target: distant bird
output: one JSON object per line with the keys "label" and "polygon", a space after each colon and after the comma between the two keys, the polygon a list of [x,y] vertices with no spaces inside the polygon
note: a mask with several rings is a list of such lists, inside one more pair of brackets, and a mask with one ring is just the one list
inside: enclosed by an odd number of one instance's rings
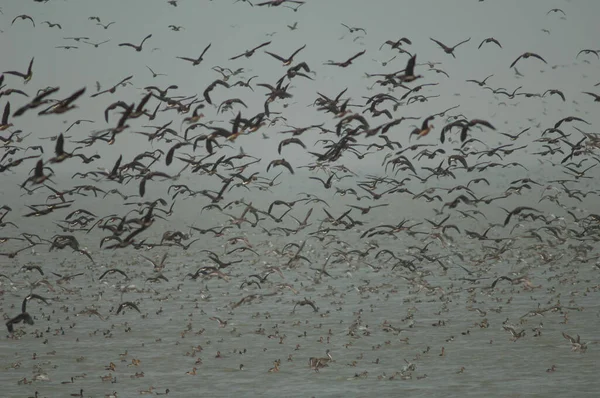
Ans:
{"label": "distant bird", "polygon": [[452,47],[449,47],[437,40],[432,38],[429,39],[434,42],[440,46],[444,51],[447,54],[449,54],[456,58],[454,51],[456,48],[462,44],[469,42],[472,39],[470,38],[460,42]]}
{"label": "distant bird", "polygon": [[132,302],[124,302],[120,304],[117,310],[117,315],[121,313],[125,308],[130,308],[135,310],[139,313],[141,313],[141,312],[136,304]]}
{"label": "distant bird", "polygon": [[176,57],[179,59],[185,60],[191,62],[192,62],[193,66],[196,66],[200,64],[203,60],[203,58],[205,54],[211,46],[213,44],[211,43],[206,46],[206,47],[203,51],[198,58],[194,59],[195,58],[181,57]]}
{"label": "distant bird", "polygon": [[48,21],[45,21],[41,23],[43,24],[47,24],[49,28],[58,27],[60,29],[62,29],[62,26],[58,23],[52,23]]}
{"label": "distant bird", "polygon": [[10,102],[7,102],[4,108],[2,119],[0,126],[0,131],[4,131],[13,126],[14,125],[7,120],[9,120],[10,112],[11,109]]}
{"label": "distant bird", "polygon": [[325,63],[324,65],[338,66],[344,68],[345,68],[351,65],[354,60],[365,54],[366,50],[364,50],[360,52],[351,57],[345,61],[343,62],[337,62],[331,61],[331,60]]}
{"label": "distant bird", "polygon": [[136,45],[129,43],[120,43],[119,46],[126,46],[134,48],[137,52],[141,52],[145,41],[152,37],[152,34],[150,34],[144,38],[140,44],[141,45]]}
{"label": "distant bird", "polygon": [[501,48],[502,48],[502,46],[498,40],[492,37],[491,37],[483,40],[478,47],[479,50],[484,44],[490,43],[494,43]]}
{"label": "distant bird", "polygon": [[253,48],[231,58],[228,60],[235,60],[242,57],[250,58],[258,49],[262,48],[271,44],[271,41],[269,41],[261,44]]}
{"label": "distant bird", "polygon": [[112,24],[116,23],[114,22],[115,21],[111,22],[105,25],[99,22],[96,25],[100,26],[104,28],[106,31]]}
{"label": "distant bird", "polygon": [[34,27],[35,27],[35,23],[33,19],[33,18],[28,15],[24,14],[23,14],[15,17],[12,21],[11,26],[19,19],[24,20],[30,20],[33,26]]}
{"label": "distant bird", "polygon": [[547,64],[547,62],[540,56],[534,53],[528,52],[526,52],[522,54],[510,65],[510,68],[512,68],[516,65],[518,61],[522,59],[526,59],[532,57],[536,58],[542,61]]}
{"label": "distant bird", "polygon": [[563,101],[566,101],[564,94],[562,91],[554,89],[548,89],[550,90],[546,90],[542,96],[543,97],[547,96],[545,95],[547,94],[552,95],[556,95],[560,96]]}
{"label": "distant bird", "polygon": [[280,142],[278,146],[278,153],[281,154],[281,151],[284,146],[291,144],[297,144],[301,146],[302,148],[306,149],[305,145],[300,139],[292,137],[292,138],[285,139]]}
{"label": "distant bird", "polygon": [[36,294],[30,294],[23,299],[21,310],[22,313],[6,322],[6,325],[9,333],[13,333],[14,331],[13,325],[23,322],[30,325],[34,324],[33,318],[27,312],[27,305],[28,301],[32,299],[36,299],[42,301],[46,304],[49,304],[46,298],[43,297]]}
{"label": "distant bird", "polygon": [[360,31],[361,31],[366,35],[367,33],[365,29],[364,28],[356,27],[351,27],[343,23],[341,23],[341,25],[348,29],[350,33],[354,33]]}
{"label": "distant bird", "polygon": [[509,211],[505,209],[504,210],[508,213],[504,221],[503,226],[507,226],[510,221],[510,220],[513,215],[517,215],[521,213],[523,211],[527,210],[539,212],[541,211],[534,208],[525,206],[519,206],[521,207],[517,207],[511,211]]}
{"label": "distant bird", "polygon": [[270,162],[267,168],[267,172],[269,171],[271,167],[279,166],[283,166],[287,168],[290,172],[292,174],[294,174],[294,171],[292,167],[289,162],[288,162],[284,159],[278,159]]}
{"label": "distant bird", "polygon": [[166,74],[158,73],[155,72],[148,66],[145,67],[152,73],[154,79],[155,78],[159,76],[167,76]]}
{"label": "distant bird", "polygon": [[486,82],[489,78],[493,77],[494,76],[493,74],[488,76],[484,79],[485,80],[480,81],[472,79],[470,80],[466,80],[466,82],[470,82],[478,84],[481,87],[485,86]]}
{"label": "distant bird", "polygon": [[204,90],[203,95],[207,103],[212,105],[212,101],[210,97],[210,92],[218,85],[220,85],[227,88],[230,88],[230,85],[222,80],[217,79],[213,82]]}
{"label": "distant bird", "polygon": [[579,51],[576,57],[577,58],[582,54],[589,55],[587,54],[592,54],[596,55],[597,58],[600,59],[600,56],[598,51],[596,50],[586,49],[582,49],[584,50]]}
{"label": "distant bird", "polygon": [[273,53],[266,51],[264,52],[271,56],[281,61],[282,62],[284,66],[290,65],[293,61],[294,57],[302,50],[307,46],[305,45],[304,45],[298,49],[287,58],[283,58],[283,57]]}
{"label": "distant bird", "polygon": [[48,175],[44,174],[44,164],[42,159],[40,159],[37,163],[35,168],[34,175],[28,178],[27,179],[21,186],[21,188],[25,187],[27,183],[31,181],[33,185],[34,184],[37,184],[35,185],[41,184],[47,180],[50,180]]}
{"label": "distant bird", "polygon": [[594,93],[588,92],[584,92],[582,93],[587,94],[593,97],[594,98],[594,102],[600,102],[600,95]]}
{"label": "distant bird", "polygon": [[292,0],[269,0],[271,1],[267,1],[260,3],[256,4],[256,6],[267,6],[272,7],[279,6],[285,3],[293,3],[301,5],[304,4],[304,1]]}
{"label": "distant bird", "polygon": [[23,78],[25,84],[29,82],[31,80],[32,76],[32,68],[34,60],[33,56],[30,62],[26,73],[24,74],[20,72],[16,71],[7,71],[2,73],[7,74],[8,74],[17,76]]}

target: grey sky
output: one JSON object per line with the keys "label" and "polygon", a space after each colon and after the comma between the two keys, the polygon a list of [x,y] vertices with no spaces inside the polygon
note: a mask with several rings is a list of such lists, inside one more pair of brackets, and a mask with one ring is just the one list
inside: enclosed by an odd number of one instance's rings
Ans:
{"label": "grey sky", "polygon": [[[242,2],[180,0],[176,8],[164,1],[53,1],[47,3],[9,2],[3,6],[1,44],[3,51],[2,70],[25,70],[30,58],[35,55],[34,77],[26,88],[28,92],[49,86],[61,86],[59,99],[84,86],[88,87],[85,97],[77,101],[80,109],[58,116],[20,118],[18,127],[39,137],[56,135],[77,118],[93,119],[95,123],[76,126],[69,133],[71,140],[84,138],[92,131],[114,126],[118,116],[112,112],[110,124],[103,122],[103,109],[114,101],[138,102],[144,94],[143,87],[153,84],[163,88],[173,83],[179,86],[174,95],[201,95],[204,88],[221,75],[209,68],[218,65],[233,69],[244,68],[243,78],[259,75],[252,83],[273,83],[286,72],[278,61],[259,51],[251,58],[227,61],[231,57],[268,40],[273,42],[266,50],[285,55],[306,44],[295,61],[306,61],[316,74],[314,82],[299,78],[292,80],[294,98],[272,104],[271,111],[282,112],[292,126],[326,122],[325,127],[334,128],[336,121],[308,106],[317,96],[316,91],[332,96],[346,88],[353,104],[365,104],[362,97],[388,91],[380,86],[368,91],[375,78],[365,78],[365,73],[389,72],[403,69],[409,56],[379,45],[388,39],[410,38],[414,44],[403,47],[418,55],[417,63],[442,62],[436,66],[447,72],[450,78],[432,71],[425,65],[417,65],[417,72],[426,76],[415,84],[440,83],[419,92],[426,95],[440,95],[425,102],[400,107],[394,116],[427,116],[455,105],[461,105],[455,112],[491,121],[499,130],[514,133],[541,122],[541,126],[530,131],[530,139],[537,138],[542,130],[566,115],[579,115],[595,123],[595,103],[580,91],[594,91],[592,85],[598,82],[598,59],[593,55],[575,57],[580,49],[594,48],[600,29],[593,19],[600,14],[600,3],[592,1],[562,2],[528,1],[462,1],[458,2],[428,1],[408,3],[393,1],[309,1],[296,12],[284,7],[252,7]],[[99,150],[104,158],[91,164],[95,167],[109,167],[120,153],[127,159],[139,152],[143,137],[129,133],[119,135],[117,144],[107,150],[104,142],[83,150],[88,156]],[[279,156],[274,151],[281,138],[275,133],[288,128],[280,124],[264,130],[271,138],[264,141],[259,134],[240,137],[233,146],[263,158],[263,164]],[[510,91],[522,85],[521,92],[541,93],[550,88],[562,89],[568,100],[563,103],[557,95],[541,99],[520,97],[510,100],[468,83],[464,79],[481,79],[493,74],[488,83],[492,88],[505,87]],[[212,94],[215,103],[238,96],[248,104],[249,110],[241,108],[245,117],[262,111],[266,89],[255,87],[254,92],[237,86],[229,90],[217,88]],[[171,120],[177,131],[184,116],[169,110],[152,122],[140,119],[131,122],[131,131],[142,131],[142,125],[161,125]],[[89,98],[98,80],[104,90],[130,74],[134,86],[120,87],[115,94]],[[525,50],[538,53],[548,61],[548,66],[535,59],[522,60],[517,66],[525,78],[517,78],[508,65]],[[367,53],[346,69],[321,65],[328,60],[341,61],[365,48]],[[303,151],[287,148],[282,155],[296,166],[314,160]],[[345,154],[342,163],[376,167],[381,163],[381,156],[371,154],[358,163],[353,155]],[[442,51],[429,37],[452,45],[471,36],[471,41],[456,49],[456,59]],[[412,129],[409,122],[404,122],[387,135],[405,144]],[[197,57],[208,43],[213,43],[201,65],[195,67],[175,56]],[[444,120],[434,120],[435,130],[419,142],[437,144]],[[233,116],[233,112],[216,115],[215,110],[205,109],[206,120],[224,120],[224,127]],[[150,32],[153,37],[147,41],[142,52],[117,45],[123,42],[139,43]],[[63,39],[70,36],[88,36],[91,42],[111,41],[98,47]],[[30,14],[36,20],[36,29],[27,20],[9,24],[16,15]],[[366,28],[367,35],[349,33],[341,24]],[[498,135],[483,131],[484,141],[492,145],[500,142]],[[488,37],[496,37],[504,48],[488,43],[478,50],[479,42]],[[5,76],[8,87],[23,88],[20,78]],[[99,16],[103,23],[116,22],[107,29],[97,26],[89,16]],[[15,109],[24,100],[14,94],[8,98]],[[553,7],[561,7],[567,15],[563,20],[560,13],[545,14]],[[168,77],[152,78],[145,65]],[[62,24],[62,30],[41,24],[45,20]],[[72,162],[56,166],[57,172],[75,167]],[[60,45],[75,45],[80,48],[68,51],[54,48]],[[386,61],[396,55],[396,59],[384,67],[372,60]],[[310,144],[309,136],[322,139],[314,131],[301,137]],[[167,27],[172,24],[184,27],[178,33]],[[385,117],[371,119],[373,125],[384,123]],[[286,26],[298,22],[298,29],[293,31]],[[157,105],[153,98],[147,107],[151,110]],[[393,94],[399,97],[405,90],[396,89]],[[48,153],[53,145],[44,140]],[[180,169],[180,164],[173,164],[170,170]],[[68,141],[66,149],[75,147]]]}

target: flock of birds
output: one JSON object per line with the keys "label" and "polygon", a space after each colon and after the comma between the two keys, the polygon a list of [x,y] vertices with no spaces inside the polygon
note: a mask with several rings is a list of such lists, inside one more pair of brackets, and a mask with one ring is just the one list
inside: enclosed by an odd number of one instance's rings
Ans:
{"label": "flock of birds", "polygon": [[[439,62],[420,60],[414,37],[386,40],[379,49],[364,48],[320,65],[302,59],[307,44],[285,52],[273,38],[241,52],[233,50],[227,67],[211,66],[211,43],[202,44],[200,55],[173,55],[173,62],[186,62],[218,77],[198,95],[168,82],[169,76],[145,66],[156,83],[135,94],[133,73],[107,88],[98,83],[66,93],[59,87],[45,87],[35,79],[39,66],[33,55],[23,69],[7,70],[0,75],[1,137],[0,172],[4,180],[22,175],[16,201],[0,203],[0,301],[10,344],[26,344],[38,351],[67,335],[79,339],[78,325],[86,318],[90,338],[117,340],[149,320],[176,316],[162,305],[190,313],[174,333],[183,345],[186,336],[199,342],[210,328],[224,348],[209,356],[236,361],[235,371],[248,371],[248,362],[265,360],[270,364],[259,372],[328,372],[333,367],[349,369],[351,379],[420,380],[434,376],[423,371],[433,358],[448,356],[454,341],[479,334],[491,344],[524,344],[545,336],[560,357],[570,350],[583,354],[596,342],[572,327],[568,317],[599,317],[586,311],[587,296],[597,298],[600,257],[594,245],[600,238],[600,215],[587,210],[600,194],[595,185],[600,139],[588,117],[564,116],[547,125],[532,119],[519,132],[472,114],[458,105],[423,116],[409,116],[413,105],[435,107],[436,91],[452,78]],[[295,86],[315,82],[332,68],[353,68],[368,52],[390,53],[383,67],[402,61],[401,70],[365,74],[370,83],[368,95],[350,96],[356,87],[333,93],[316,91],[313,98],[314,122],[295,127],[287,122],[295,107]],[[105,397],[118,397],[121,380],[143,378],[142,348],[128,347],[129,351],[97,369],[99,374],[77,373],[61,384],[112,383]],[[519,105],[518,100],[567,102],[566,94],[554,88],[538,93],[491,86],[493,75],[468,81],[498,108]],[[33,354],[34,373],[14,381],[35,387],[35,397],[43,396],[44,381],[52,381],[48,367],[56,353]],[[28,118],[65,118],[69,127],[49,137],[24,132],[19,125]],[[426,337],[431,329],[451,327],[457,303],[462,303],[462,335],[417,345],[415,331]],[[280,76],[266,83],[261,75],[249,76],[242,63],[259,57],[282,64]],[[506,64],[522,82],[521,64],[550,68],[550,57],[526,51],[512,56]],[[183,377],[201,374],[209,359],[198,356],[210,348],[210,342],[188,348]],[[276,0],[259,3],[238,0],[251,6],[281,7],[280,13],[311,11],[307,1]],[[111,102],[96,119],[77,119],[82,104],[109,98]],[[378,349],[401,350],[412,357],[386,364],[388,371],[369,371],[370,367],[380,368]],[[151,53],[153,34],[146,34],[139,43],[120,42],[113,51]],[[65,38],[56,50],[79,50],[82,44],[97,48],[107,43],[81,36]],[[430,37],[453,60],[472,43],[469,37],[452,46]],[[340,24],[349,48],[368,33],[364,28]],[[242,146],[262,141],[276,142],[277,154],[266,150],[247,153]],[[33,14],[13,16],[11,28],[24,24],[40,30],[38,18]],[[588,63],[600,60],[599,49],[582,49],[573,57]],[[271,340],[288,349],[287,363],[269,355]],[[178,382],[157,390],[154,382],[139,394],[175,394]],[[138,136],[140,149],[151,143],[152,149],[135,153],[119,141]],[[501,40],[491,37],[475,42],[506,53]],[[365,173],[360,163],[367,158],[382,166],[374,173]],[[45,233],[31,219],[52,220],[54,231]],[[89,21],[108,31],[116,24],[90,15]],[[45,255],[65,250],[65,262],[49,263]],[[228,341],[243,335],[251,342],[242,351]],[[559,362],[544,364],[547,373],[564,371]],[[186,206],[183,226],[172,221],[179,209]],[[308,352],[309,339],[318,340],[325,348]],[[66,22],[43,21],[49,29],[63,29]],[[119,154],[117,161],[107,165],[102,152]],[[28,358],[23,356],[5,369],[18,370]],[[503,173],[523,176],[512,181],[498,180]],[[88,204],[102,199],[104,215]],[[343,362],[336,358],[344,351],[357,358]],[[435,321],[419,315],[427,304]],[[70,396],[88,396],[87,389],[78,387]],[[377,312],[386,301],[396,312]],[[517,314],[512,300],[530,309]],[[583,93],[599,103],[600,91]],[[427,209],[423,218],[406,208]],[[165,332],[151,337],[156,342],[169,337]],[[68,164],[70,175],[53,169]],[[170,24],[168,28],[177,33],[185,27]],[[547,13],[567,17],[560,8]],[[297,22],[283,29],[301,30]],[[132,103],[123,92],[139,96]],[[4,198],[14,188],[5,183]],[[455,373],[469,373],[465,363]],[[308,155],[308,164],[293,161]],[[103,122],[106,128],[87,129]]]}

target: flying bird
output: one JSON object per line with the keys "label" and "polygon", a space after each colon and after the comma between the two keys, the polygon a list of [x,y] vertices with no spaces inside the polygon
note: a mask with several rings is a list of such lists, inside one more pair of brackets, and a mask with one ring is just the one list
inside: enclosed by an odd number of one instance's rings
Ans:
{"label": "flying bird", "polygon": [[429,39],[434,42],[440,46],[444,51],[447,54],[449,54],[456,58],[454,51],[456,48],[462,44],[469,42],[472,39],[470,38],[460,42],[452,47],[449,47],[437,40],[432,38]]}
{"label": "flying bird", "polygon": [[119,46],[126,46],[134,48],[137,52],[141,52],[142,50],[143,45],[145,41],[152,37],[152,34],[149,34],[144,38],[140,44],[141,45],[136,45],[129,43],[120,43]]}
{"label": "flying bird", "polygon": [[519,60],[523,59],[527,59],[531,57],[537,58],[538,59],[542,61],[546,64],[548,63],[540,56],[534,53],[528,52],[526,52],[522,54],[510,65],[510,68],[512,68],[516,65]]}

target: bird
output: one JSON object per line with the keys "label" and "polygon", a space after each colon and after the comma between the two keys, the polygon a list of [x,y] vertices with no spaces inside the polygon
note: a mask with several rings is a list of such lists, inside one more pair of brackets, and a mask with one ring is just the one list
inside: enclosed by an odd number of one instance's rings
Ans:
{"label": "bird", "polygon": [[50,175],[48,175],[44,174],[44,164],[42,159],[40,159],[36,164],[35,170],[33,176],[27,178],[25,182],[21,185],[21,188],[25,187],[27,183],[31,181],[32,183],[37,185],[41,184],[47,180],[50,180]]}
{"label": "bird", "polygon": [[[583,92],[583,93],[588,95],[594,98],[594,102],[600,102],[600,95],[594,93],[588,92]],[[3,123],[4,125],[4,122]]]}
{"label": "bird", "polygon": [[526,52],[522,54],[517,58],[516,58],[510,66],[510,68],[512,68],[516,65],[519,60],[523,59],[527,59],[531,57],[537,58],[538,59],[542,61],[546,64],[548,63],[540,56],[534,53],[528,52]]}
{"label": "bird", "polygon": [[555,89],[547,89],[542,95],[543,98],[544,96],[545,98],[546,94],[553,95],[557,95],[564,101],[566,101],[564,94],[562,91]]}
{"label": "bird", "polygon": [[227,322],[226,320],[224,321],[217,317],[213,317],[215,316],[208,318],[211,320],[217,321],[219,323],[219,327],[221,328],[225,328],[223,327],[227,326]]}
{"label": "bird", "polygon": [[292,167],[289,162],[288,162],[284,159],[275,159],[277,160],[272,160],[267,167],[267,172],[269,171],[271,167],[282,166],[286,167],[290,172],[292,174],[294,174],[294,171]]}
{"label": "bird", "polygon": [[112,22],[110,22],[107,24],[106,25],[99,22],[96,23],[97,26],[101,26],[102,27],[106,30],[113,24],[115,23],[114,21]]}
{"label": "bird", "polygon": [[502,48],[502,46],[498,40],[492,37],[491,37],[483,40],[478,47],[479,50],[484,44],[491,43],[493,43],[497,45],[498,47]]}
{"label": "bird", "polygon": [[153,78],[155,78],[159,76],[166,76],[166,74],[158,73],[155,72],[148,66],[145,67],[150,71],[153,76]]}
{"label": "bird", "polygon": [[22,73],[17,71],[6,71],[2,73],[20,77],[23,79],[25,84],[26,84],[31,80],[33,75],[32,68],[34,61],[34,57],[31,58],[33,59],[31,59],[26,73]]}
{"label": "bird", "polygon": [[2,120],[0,126],[0,131],[4,131],[13,126],[13,124],[9,123],[10,109],[11,109],[10,102],[6,102],[3,113]]}
{"label": "bird", "polygon": [[250,58],[258,49],[265,47],[271,44],[271,40],[267,42],[263,43],[253,48],[233,57],[229,58],[229,60],[235,60],[242,57]]}
{"label": "bird", "polygon": [[57,27],[60,29],[62,29],[62,26],[60,24],[56,23],[52,23],[48,21],[45,21],[41,23],[44,24],[48,24],[46,25],[50,28]]}
{"label": "bird", "polygon": [[510,221],[510,220],[513,215],[517,215],[521,213],[523,211],[527,210],[539,212],[541,211],[534,208],[526,206],[520,206],[518,207],[517,207],[511,211],[505,210],[508,213],[504,221],[503,226],[507,226]]}
{"label": "bird", "polygon": [[[50,163],[58,163],[62,162],[67,159],[73,157],[73,152],[69,153],[65,151],[64,150],[64,135],[61,133],[58,138],[56,142],[55,149],[55,154],[56,156],[50,159],[49,160]],[[79,149],[78,147],[74,150]]]}
{"label": "bird", "polygon": [[480,86],[481,87],[485,86],[486,83],[488,79],[494,76],[493,74],[486,77],[486,78],[481,81],[475,80],[474,79],[466,80],[466,82],[471,82],[476,84]]}
{"label": "bird", "polygon": [[306,47],[306,44],[301,47],[295,51],[287,58],[283,58],[283,57],[278,55],[271,52],[265,51],[265,53],[279,60],[283,63],[284,66],[290,65],[293,61],[294,57],[302,50]]}
{"label": "bird", "polygon": [[281,154],[281,151],[284,146],[291,144],[295,144],[300,145],[303,149],[307,149],[304,143],[299,139],[294,137],[291,138],[285,139],[280,142],[278,146],[278,154]]}
{"label": "bird", "polygon": [[364,28],[356,27],[351,27],[343,23],[341,23],[341,25],[348,29],[350,33],[354,33],[360,31],[361,31],[365,34],[367,34],[366,30]]}
{"label": "bird", "polygon": [[113,269],[109,269],[103,273],[102,274],[99,278],[98,280],[102,280],[106,275],[115,273],[119,273],[125,277],[127,279],[129,279],[126,273],[121,270],[116,268],[111,268]]}
{"label": "bird", "polygon": [[116,313],[117,315],[121,313],[125,308],[130,308],[135,310],[139,313],[141,313],[141,312],[136,304],[132,302],[124,302],[119,305]]}
{"label": "bird", "polygon": [[363,55],[367,52],[364,50],[354,55],[345,61],[343,62],[337,62],[331,61],[331,60],[325,63],[324,65],[338,66],[344,68],[345,68],[351,65],[354,60]]}
{"label": "bird", "polygon": [[596,55],[597,58],[600,59],[600,56],[599,51],[590,49],[584,49],[580,51],[579,51],[576,57],[577,58],[580,56],[578,55],[584,54],[589,55],[587,54],[592,54]]}
{"label": "bird", "polygon": [[119,46],[125,46],[134,48],[137,52],[141,52],[142,50],[143,45],[145,41],[152,37],[152,34],[149,34],[144,38],[140,44],[141,45],[136,45],[129,43],[120,43]]}
{"label": "bird", "polygon": [[15,317],[7,321],[6,324],[9,333],[13,333],[14,329],[13,325],[23,322],[30,325],[34,324],[33,318],[31,316],[27,311],[27,305],[28,301],[32,299],[36,299],[41,301],[48,305],[49,305],[47,299],[41,296],[32,293],[25,297],[22,303],[21,309],[21,313]]}
{"label": "bird", "polygon": [[398,78],[401,83],[409,83],[420,78],[422,78],[422,75],[415,75],[414,69],[415,69],[417,55],[415,53],[407,62],[407,64],[403,75],[396,76],[397,80]]}
{"label": "bird", "polygon": [[210,47],[211,47],[212,43],[209,43],[205,48],[198,58],[194,59],[195,58],[181,57],[176,57],[179,59],[185,60],[191,62],[193,66],[197,66],[198,65],[204,60],[204,56]]}
{"label": "bird", "polygon": [[418,138],[428,135],[431,130],[432,130],[434,126],[433,125],[429,125],[429,122],[435,118],[435,115],[425,118],[422,124],[421,128],[416,128],[410,133],[409,140],[412,135],[417,135],[420,137]]}
{"label": "bird", "polygon": [[34,27],[35,27],[35,23],[32,17],[28,15],[24,14],[22,14],[17,16],[12,20],[11,27],[18,19],[23,20],[30,20],[33,26]]}
{"label": "bird", "polygon": [[460,42],[452,47],[449,47],[437,40],[436,39],[430,38],[430,40],[434,42],[440,46],[444,51],[447,54],[449,54],[456,58],[454,51],[456,48],[462,44],[469,42],[472,39],[470,38]]}
{"label": "bird", "polygon": [[226,82],[222,80],[218,79],[214,81],[203,91],[203,96],[207,103],[212,105],[212,101],[210,97],[211,92],[215,87],[219,85],[230,89],[230,85]]}

